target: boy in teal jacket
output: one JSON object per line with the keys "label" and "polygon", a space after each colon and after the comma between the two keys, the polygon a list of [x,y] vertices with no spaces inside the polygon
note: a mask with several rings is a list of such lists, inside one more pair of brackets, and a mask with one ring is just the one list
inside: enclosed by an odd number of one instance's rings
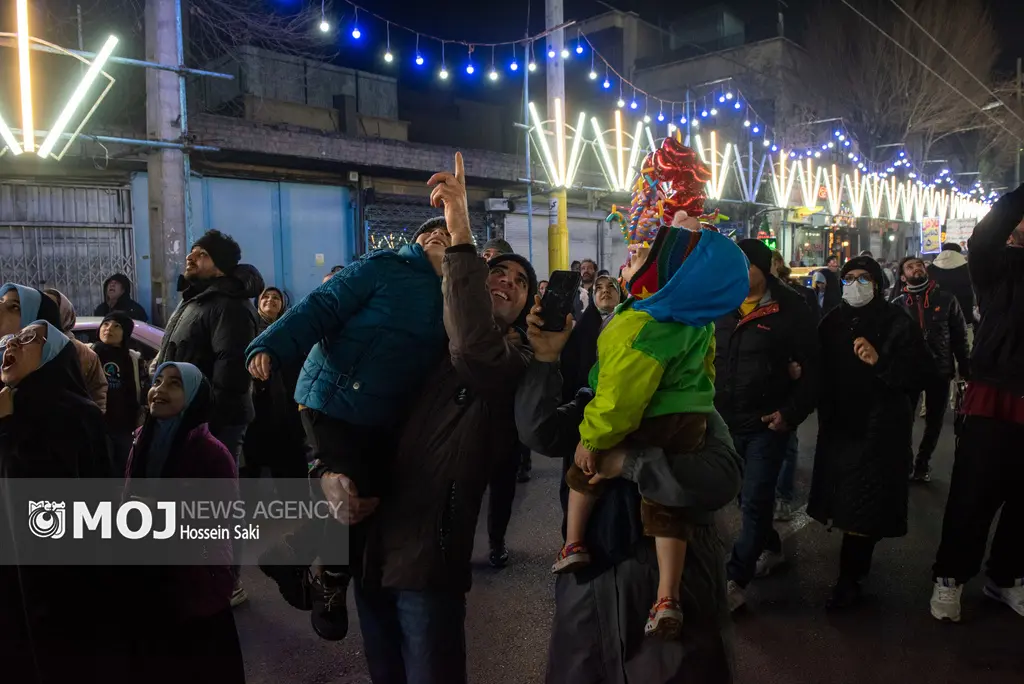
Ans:
{"label": "boy in teal jacket", "polygon": [[[658,446],[670,454],[686,454],[702,447],[707,415],[714,410],[714,319],[739,306],[748,293],[748,260],[736,244],[714,230],[701,230],[699,222],[682,211],[675,213],[676,225],[659,228],[653,245],[636,244],[623,274],[631,297],[617,309],[598,339],[598,360],[589,377],[595,395],[585,410],[575,462],[565,477],[570,488],[566,542],[553,568],[555,572],[573,571],[590,562],[583,542],[588,517],[601,490],[601,482],[591,479],[598,473],[601,454],[625,441],[634,446]],[[672,508],[644,499],[641,512],[645,535],[655,537],[660,577],[658,600],[652,608],[645,632],[674,639],[683,625],[679,597],[689,526],[685,509]]]}

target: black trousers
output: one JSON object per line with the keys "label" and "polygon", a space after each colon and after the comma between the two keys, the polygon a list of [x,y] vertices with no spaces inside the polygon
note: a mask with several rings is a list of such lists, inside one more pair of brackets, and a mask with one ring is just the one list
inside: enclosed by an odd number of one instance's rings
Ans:
{"label": "black trousers", "polygon": [[[300,414],[308,445],[313,457],[325,463],[331,471],[347,476],[351,479],[361,497],[380,496],[385,488],[386,468],[394,451],[394,437],[386,429],[354,425],[305,408]],[[365,521],[357,525],[345,526],[331,519],[307,523],[294,532],[288,540],[303,557],[312,551],[309,546],[318,545],[312,556],[319,556],[326,570],[347,574],[360,567],[367,526]],[[336,562],[338,556],[350,558],[348,565]]]}
{"label": "black trousers", "polygon": [[527,447],[520,446],[511,452],[495,465],[489,484],[488,521],[488,533],[490,543],[493,548],[504,543],[507,530],[511,517],[513,503],[515,496],[518,472],[522,458],[522,450]]}
{"label": "black trousers", "polygon": [[999,512],[1000,517],[993,539],[987,569],[988,577],[999,587],[1013,586],[1014,580],[1024,576],[1024,457],[1024,425],[975,416],[966,416],[957,446],[943,523],[942,537],[933,569],[933,578],[953,578],[959,583],[965,583],[980,571],[993,518]]}
{"label": "black trousers", "polygon": [[[946,376],[939,376],[932,379],[924,388],[926,413],[925,420],[925,429],[917,451],[916,464],[920,467],[927,467],[938,443],[940,437],[949,400],[951,378]],[[913,401],[915,421],[917,412],[917,399],[920,395],[915,395]]]}
{"label": "black trousers", "polygon": [[873,553],[879,538],[844,533],[840,555],[840,569],[839,578],[840,582],[859,582],[869,574]]}

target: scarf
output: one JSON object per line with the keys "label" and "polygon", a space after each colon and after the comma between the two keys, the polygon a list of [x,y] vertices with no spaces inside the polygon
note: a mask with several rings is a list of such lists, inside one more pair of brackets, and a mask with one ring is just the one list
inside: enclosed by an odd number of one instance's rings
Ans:
{"label": "scarf", "polygon": [[185,413],[194,399],[203,379],[203,375],[195,365],[181,362],[165,362],[158,367],[153,377],[158,377],[168,367],[176,367],[181,375],[185,398],[185,403],[180,413],[172,418],[158,419],[154,423],[152,436],[149,442],[147,458],[145,464],[145,478],[157,478],[161,477]]}
{"label": "scarf", "polygon": [[922,303],[925,309],[930,307],[929,297],[930,293],[935,287],[935,282],[930,279],[918,285],[907,283],[903,290],[907,296],[907,302],[910,306],[915,304],[915,295],[921,298]]}
{"label": "scarf", "polygon": [[28,326],[37,318],[40,307],[42,304],[42,293],[38,290],[28,287],[11,283],[7,283],[0,287],[0,296],[2,296],[11,290],[16,290],[19,296],[21,311],[21,327],[22,329]]}

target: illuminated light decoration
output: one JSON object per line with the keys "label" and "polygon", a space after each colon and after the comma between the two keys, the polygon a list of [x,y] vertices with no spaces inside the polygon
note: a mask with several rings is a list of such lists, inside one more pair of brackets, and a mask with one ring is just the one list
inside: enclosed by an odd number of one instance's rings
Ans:
{"label": "illuminated light decoration", "polygon": [[751,123],[749,120],[745,120],[743,123],[744,127],[748,127],[748,129],[751,125]]}
{"label": "illuminated light decoration", "polygon": [[861,177],[859,168],[858,170],[854,170],[852,178],[849,174],[845,174],[845,181],[849,200],[852,212],[856,217],[862,215],[865,195],[865,191],[867,186],[867,179]]}
{"label": "illuminated light decoration", "polygon": [[771,150],[774,152],[778,151],[778,150],[777,146],[773,144],[771,147]]}
{"label": "illuminated light decoration", "polygon": [[905,152],[901,151],[900,153],[899,151],[899,157],[905,157]]}
{"label": "illuminated light decoration", "polygon": [[548,57],[551,59],[555,58],[556,54],[555,50],[553,48],[549,47],[548,53]]}
{"label": "illuminated light decoration", "polygon": [[829,142],[827,146],[829,149],[834,148],[834,143],[830,142]]}
{"label": "illuminated light decoration", "polygon": [[640,159],[641,143],[642,123],[638,122],[634,130],[632,145],[629,157],[628,165],[620,169],[621,173],[622,187],[625,190],[632,186],[632,181],[635,176],[639,174],[640,170],[638,166]]}
{"label": "illuminated light decoration", "polygon": [[600,165],[610,188],[618,189],[618,183],[615,172],[613,163],[607,146],[604,139],[604,134],[596,117],[592,117],[591,121],[596,140],[598,144],[598,149],[599,153],[598,157]]}
{"label": "illuminated light decoration", "polygon": [[831,176],[826,172],[824,168],[819,167],[818,173],[826,190],[826,196],[829,203],[830,214],[835,215],[839,214],[841,206],[840,202],[842,188],[839,177],[837,164],[832,164],[831,169]]}
{"label": "illuminated light decoration", "polygon": [[645,130],[647,141],[648,141],[649,149],[653,151],[658,149],[657,145],[650,127],[646,127]]}
{"label": "illuminated light decoration", "polygon": [[645,114],[643,118],[643,122],[647,124],[649,124],[651,121],[651,117],[647,114]]}
{"label": "illuminated light decoration", "polygon": [[[51,128],[38,151],[38,156],[45,159],[49,157],[58,140],[62,136],[72,117],[81,105],[88,91],[101,73],[104,65],[119,42],[116,37],[110,36],[92,62],[58,117],[57,121]],[[84,126],[113,84],[112,78],[99,99],[80,123],[78,127],[71,137],[72,141],[76,138]],[[70,140],[56,159],[61,159],[71,144]]]}
{"label": "illuminated light decoration", "polygon": [[719,111],[715,108],[712,108],[710,111],[711,116],[717,116],[718,112]]}
{"label": "illuminated light decoration", "polygon": [[664,122],[665,118],[663,113],[661,112],[659,112],[657,119],[660,122]]}
{"label": "illuminated light decoration", "polygon": [[466,73],[471,75],[475,72],[475,68],[471,61],[470,63],[467,64],[466,69]]}
{"label": "illuminated light decoration", "polygon": [[[776,199],[776,203],[779,207],[786,208],[790,206],[790,198],[792,191],[794,180],[799,172],[799,162],[793,161],[788,175],[787,173],[786,158],[786,153],[784,149],[780,152],[778,165],[779,169],[777,173],[773,162],[769,164],[771,176],[771,182],[773,191]],[[795,152],[790,151],[790,158],[795,157]]]}
{"label": "illuminated light decoration", "polygon": [[393,61],[393,55],[390,51],[390,50],[385,53],[384,58],[385,62],[390,63]]}
{"label": "illuminated light decoration", "polygon": [[625,102],[621,97],[617,102],[617,107],[622,108],[625,106]]}
{"label": "illuminated light decoration", "polygon": [[11,151],[13,155],[17,156],[23,153],[21,146],[6,123],[3,120],[0,116],[0,137]]}
{"label": "illuminated light decoration", "polygon": [[445,80],[449,77],[449,73],[443,65],[439,73],[439,77],[443,80]]}
{"label": "illuminated light decoration", "polygon": [[843,134],[842,133],[839,129],[834,132],[834,136],[838,138],[839,137]]}
{"label": "illuminated light decoration", "polygon": [[754,125],[752,129],[755,134],[760,132],[760,130],[759,126],[755,125]]}
{"label": "illuminated light decoration", "polygon": [[537,63],[531,60],[528,65],[528,70],[531,72],[535,72],[537,68]]}
{"label": "illuminated light decoration", "polygon": [[325,33],[329,31],[330,29],[330,25],[326,20],[322,20],[319,25],[319,27],[320,31]]}
{"label": "illuminated light decoration", "polygon": [[[691,123],[692,123],[692,126],[696,127],[700,125],[700,123],[698,119],[694,118]],[[685,121],[681,122],[685,124]]]}
{"label": "illuminated light decoration", "polygon": [[725,96],[725,98],[729,100],[733,99],[733,93],[731,92],[727,92]]}
{"label": "illuminated light decoration", "polygon": [[828,147],[828,145],[824,145],[824,143],[821,147],[821,148],[823,151],[827,149]]}
{"label": "illuminated light decoration", "polygon": [[[417,66],[422,66],[424,63],[424,59],[421,55],[417,54],[415,58],[415,62]],[[512,68],[513,72],[517,67],[517,66],[513,61]]]}
{"label": "illuminated light decoration", "polygon": [[719,103],[725,103],[726,99],[727,98],[723,95],[719,97]]}
{"label": "illuminated light decoration", "polygon": [[[544,127],[536,108],[535,104],[531,102],[529,105],[529,109],[533,123],[533,130],[537,139],[539,147],[542,153],[542,157],[549,180],[552,186],[556,187],[560,186],[560,178],[556,164],[554,160]],[[556,107],[559,100],[555,99]]]}
{"label": "illuminated light decoration", "polygon": [[351,32],[351,34],[352,38],[357,40],[361,38],[361,32],[358,26],[354,26],[354,27]]}
{"label": "illuminated light decoration", "polygon": [[851,144],[849,140],[848,140],[844,142],[844,146],[849,147]]}
{"label": "illuminated light decoration", "polygon": [[576,53],[582,55],[584,51],[583,45],[580,43],[578,43],[575,49]]}
{"label": "illuminated light decoration", "polygon": [[598,77],[597,71],[592,70],[589,72],[589,76],[590,80],[596,80]]}
{"label": "illuminated light decoration", "polygon": [[726,144],[719,163],[718,143],[717,132],[713,130],[710,135],[710,147],[707,154],[705,154],[700,136],[695,136],[696,147],[703,161],[710,166],[711,174],[711,180],[706,183],[707,187],[708,197],[712,199],[718,199],[722,196],[729,170],[729,158],[732,148],[732,144]]}
{"label": "illuminated light decoration", "polygon": [[606,78],[602,84],[603,88],[608,89],[610,89],[611,85],[610,81]]}
{"label": "illuminated light decoration", "polygon": [[813,162],[809,157],[806,161],[806,166],[800,165],[798,169],[803,200],[802,206],[810,210],[814,210],[817,205],[817,186],[813,170]]}
{"label": "illuminated light decoration", "polygon": [[491,81],[497,81],[499,76],[497,71],[492,67],[488,75],[488,76]]}
{"label": "illuminated light decoration", "polygon": [[569,49],[565,48],[564,47],[561,51],[561,57],[564,59],[568,59],[570,55]]}
{"label": "illuminated light decoration", "polygon": [[821,154],[820,152],[815,152],[814,155],[815,158],[820,158]]}
{"label": "illuminated light decoration", "polygon": [[705,108],[701,113],[701,117],[702,117],[706,118],[709,114],[707,110]]}
{"label": "illuminated light decoration", "polygon": [[22,119],[23,148],[25,152],[31,152],[35,150],[35,134],[33,118],[30,62],[28,14],[27,0],[17,0],[17,39]]}
{"label": "illuminated light decoration", "polygon": [[625,191],[627,188],[625,181],[624,152],[622,124],[622,117],[620,112],[615,112],[615,128],[616,158],[618,163],[619,181],[619,188]]}
{"label": "illuminated light decoration", "polygon": [[766,147],[768,147],[772,144],[766,138],[763,142],[763,146]]}
{"label": "illuminated light decoration", "polygon": [[638,107],[638,103],[634,100],[632,100],[630,104],[630,108],[634,110],[636,110]]}
{"label": "illuminated light decoration", "polygon": [[742,106],[740,102],[738,100],[734,105],[734,109],[738,110],[742,108]]}

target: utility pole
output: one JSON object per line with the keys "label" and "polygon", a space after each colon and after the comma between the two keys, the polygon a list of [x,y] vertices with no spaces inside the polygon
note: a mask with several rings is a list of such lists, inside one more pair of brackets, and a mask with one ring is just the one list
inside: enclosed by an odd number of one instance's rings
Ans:
{"label": "utility pole", "polygon": [[[569,237],[567,225],[566,191],[564,187],[553,191],[549,198],[549,223],[548,236],[549,270],[569,270]],[[547,36],[549,50],[554,50],[554,58],[549,58],[547,66],[547,110],[549,114],[553,112],[555,99],[559,99],[562,104],[562,111],[566,112],[564,81],[564,59],[561,54],[564,47],[564,30],[560,29]],[[563,0],[546,0],[546,29],[551,29],[563,23]]]}
{"label": "utility pole", "polygon": [[[185,152],[173,149],[159,149],[151,152],[147,163],[151,274],[153,287],[152,315],[156,324],[165,325],[176,303],[178,275],[182,272],[187,249],[186,216]],[[177,140],[181,138],[183,116],[178,74],[149,68],[146,72],[146,104],[147,134],[150,139]],[[181,27],[179,1],[146,0],[145,28],[147,61],[181,66],[178,47]]]}

